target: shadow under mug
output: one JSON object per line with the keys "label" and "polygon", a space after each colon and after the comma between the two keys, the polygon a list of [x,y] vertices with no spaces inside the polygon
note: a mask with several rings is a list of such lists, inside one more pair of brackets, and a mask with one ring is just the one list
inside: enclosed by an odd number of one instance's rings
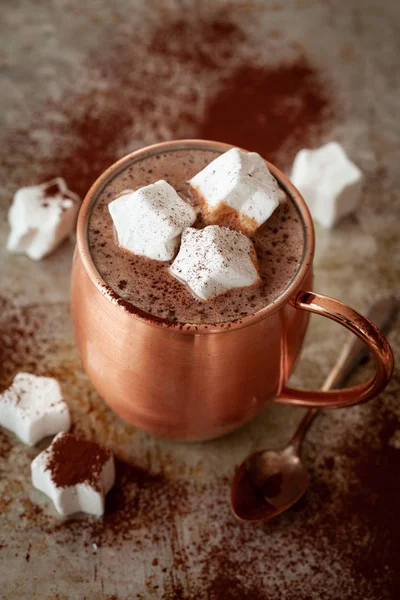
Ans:
{"label": "shadow under mug", "polygon": [[[159,319],[138,310],[112,293],[101,278],[90,255],[87,232],[91,208],[102,189],[127,166],[150,155],[187,149],[201,149],[223,152],[231,148],[228,144],[198,140],[182,140],[157,144],[134,152],[121,159],[104,172],[94,184],[83,201],[77,223],[77,246],[74,255],[72,277],[72,313],[75,335],[84,368],[97,391],[114,412],[137,427],[158,436],[182,440],[202,440],[214,438],[232,431],[256,415],[268,400],[303,406],[329,408],[345,407],[369,400],[381,392],[390,379],[393,369],[393,355],[387,340],[371,322],[354,310],[338,301],[312,292],[312,265],[314,250],[314,227],[304,200],[285,175],[271,164],[266,163],[281,186],[296,204],[305,231],[305,245],[303,259],[295,276],[288,286],[274,302],[256,313],[229,324],[203,325],[190,324],[182,326]],[[338,322],[359,337],[368,347],[375,359],[376,374],[364,383],[351,388],[327,391],[292,389],[285,385],[301,349],[308,323],[309,313],[316,313]]]}

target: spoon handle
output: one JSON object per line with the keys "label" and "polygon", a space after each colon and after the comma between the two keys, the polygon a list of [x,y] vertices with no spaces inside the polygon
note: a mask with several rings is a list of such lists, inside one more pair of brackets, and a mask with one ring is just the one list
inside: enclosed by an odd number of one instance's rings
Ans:
{"label": "spoon handle", "polygon": [[[322,387],[324,391],[340,386],[368,354],[366,346],[355,336],[349,335],[335,364],[325,381]],[[393,295],[382,297],[372,304],[365,313],[365,316],[384,332],[390,327],[391,322],[395,319],[400,303],[399,299]],[[311,424],[319,412],[318,408],[311,408],[307,412],[298,427],[289,444],[296,452],[299,450],[303,439]]]}

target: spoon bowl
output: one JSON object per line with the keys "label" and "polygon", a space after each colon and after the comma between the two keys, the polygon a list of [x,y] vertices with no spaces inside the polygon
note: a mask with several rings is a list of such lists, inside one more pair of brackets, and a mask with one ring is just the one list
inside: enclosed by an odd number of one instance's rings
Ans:
{"label": "spoon bowl", "polygon": [[293,446],[289,446],[282,451],[266,450],[254,453],[241,464],[234,476],[231,488],[231,505],[236,517],[240,520],[257,522],[273,517],[286,510],[298,501],[305,492],[309,483],[309,474]]}

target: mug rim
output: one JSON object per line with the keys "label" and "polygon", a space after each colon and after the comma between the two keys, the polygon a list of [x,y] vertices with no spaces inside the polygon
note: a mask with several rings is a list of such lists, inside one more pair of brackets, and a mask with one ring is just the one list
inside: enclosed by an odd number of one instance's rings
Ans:
{"label": "mug rim", "polygon": [[302,260],[296,274],[281,294],[265,307],[256,312],[245,316],[235,321],[229,321],[218,323],[191,323],[173,322],[153,315],[136,307],[113,292],[97,270],[89,249],[88,236],[88,227],[91,210],[99,194],[114,176],[123,170],[135,159],[143,155],[151,155],[170,150],[174,151],[195,148],[225,152],[230,149],[238,146],[220,142],[197,139],[182,139],[153,144],[138,149],[126,155],[112,164],[93,183],[83,200],[78,215],[76,233],[77,239],[76,243],[79,254],[86,272],[99,292],[118,309],[147,324],[173,332],[199,334],[225,332],[243,328],[263,320],[287,304],[299,287],[306,276],[313,261],[315,245],[315,233],[311,216],[305,201],[299,192],[290,181],[278,168],[262,157],[272,174],[295,204],[302,221],[305,241]]}

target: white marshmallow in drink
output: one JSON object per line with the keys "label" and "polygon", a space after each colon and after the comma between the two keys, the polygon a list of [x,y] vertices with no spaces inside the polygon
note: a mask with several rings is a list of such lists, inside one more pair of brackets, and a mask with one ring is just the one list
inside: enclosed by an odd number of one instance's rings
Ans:
{"label": "white marshmallow in drink", "polygon": [[363,175],[360,169],[350,160],[342,147],[337,142],[331,142],[315,150],[303,149],[296,156],[292,168],[291,179],[293,183],[303,196],[308,206],[313,218],[326,228],[332,228],[344,217],[354,212],[358,205],[361,197],[363,181]]}
{"label": "white marshmallow in drink", "polygon": [[69,409],[63,399],[59,384],[53,377],[41,377],[22,372],[16,375],[11,386],[0,395],[0,425],[14,432],[25,444],[34,445],[44,438],[62,431],[68,431],[71,424]]}
{"label": "white marshmallow in drink", "polygon": [[187,228],[183,233],[179,252],[170,268],[171,274],[188,286],[196,297],[202,300],[209,300],[234,288],[243,287],[254,285],[259,281],[256,252],[250,239],[241,232],[226,227],[215,225],[210,225],[201,230]]}
{"label": "white marshmallow in drink", "polygon": [[43,184],[34,186],[24,187],[18,190],[14,196],[8,215],[9,224],[11,229],[7,242],[7,250],[13,253],[24,254],[34,260],[41,260],[55,250],[74,230],[80,203],[79,196],[69,190],[64,178],[58,177]]}
{"label": "white marshmallow in drink", "polygon": [[197,216],[196,211],[180,197],[173,187],[164,180],[160,180],[155,183],[141,188],[133,192],[126,191],[109,204],[109,209],[115,228],[119,246],[135,254],[159,261],[168,261],[174,258],[178,248],[181,234],[184,229],[193,224]]}
{"label": "white marshmallow in drink", "polygon": [[284,193],[270,172],[265,162],[260,155],[254,152],[246,152],[237,148],[233,148],[218,157],[188,181],[189,185],[198,196],[202,204],[202,210],[206,223],[215,223],[229,210],[237,212],[237,224],[245,233],[252,235],[271,215],[284,197]]}
{"label": "white marshmallow in drink", "polygon": [[102,517],[105,507],[105,497],[115,483],[115,466],[113,456],[111,452],[102,448],[94,442],[82,440],[73,434],[65,433],[60,433],[54,439],[49,447],[38,455],[31,464],[31,474],[33,486],[51,499],[58,513],[64,516],[80,512]]}

